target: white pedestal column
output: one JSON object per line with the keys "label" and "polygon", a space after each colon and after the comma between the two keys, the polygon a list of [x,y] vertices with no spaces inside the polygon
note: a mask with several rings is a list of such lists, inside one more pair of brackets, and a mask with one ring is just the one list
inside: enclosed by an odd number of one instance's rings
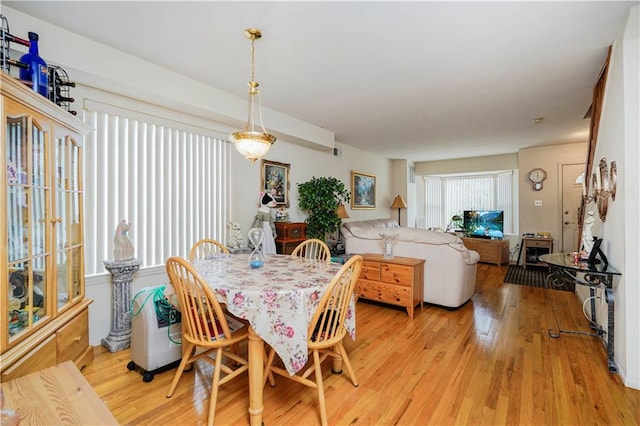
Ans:
{"label": "white pedestal column", "polygon": [[130,347],[131,335],[131,313],[130,309],[131,299],[131,285],[133,278],[133,274],[139,270],[141,261],[137,259],[122,261],[104,261],[105,268],[112,274],[112,307],[111,330],[106,338],[102,339],[102,345],[106,347],[110,352],[116,352]]}

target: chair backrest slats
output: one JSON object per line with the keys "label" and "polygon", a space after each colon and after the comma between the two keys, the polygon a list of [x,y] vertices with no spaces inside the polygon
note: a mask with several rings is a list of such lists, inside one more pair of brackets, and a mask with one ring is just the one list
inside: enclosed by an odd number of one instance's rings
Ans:
{"label": "chair backrest slats", "polygon": [[196,260],[202,260],[220,253],[229,254],[229,251],[223,244],[216,240],[212,239],[201,239],[194,244],[190,250],[189,257],[189,261],[192,262]]}
{"label": "chair backrest slats", "polygon": [[361,256],[357,255],[350,258],[335,275],[328,287],[326,292],[323,296],[311,321],[309,329],[309,341],[316,343],[325,343],[336,342],[342,339],[346,333],[345,321],[348,314],[354,315],[349,308],[353,296],[356,283],[361,271],[363,260]]}
{"label": "chair backrest slats", "polygon": [[292,251],[291,255],[297,257],[302,257],[310,259],[316,259],[329,262],[331,258],[330,250],[325,242],[321,240],[317,239],[308,239],[301,243]]}
{"label": "chair backrest slats", "polygon": [[222,309],[215,296],[201,276],[194,270],[192,265],[184,259],[177,257],[172,257],[167,260],[166,267],[170,281],[179,299],[183,325],[183,337],[192,342],[199,345],[210,345],[211,342],[225,337],[230,338],[231,333]]}

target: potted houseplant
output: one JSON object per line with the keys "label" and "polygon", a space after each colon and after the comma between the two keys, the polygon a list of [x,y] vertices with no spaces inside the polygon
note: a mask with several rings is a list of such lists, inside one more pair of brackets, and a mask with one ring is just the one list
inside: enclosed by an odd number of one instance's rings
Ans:
{"label": "potted houseplant", "polygon": [[462,229],[463,225],[463,218],[458,214],[454,214],[451,218],[446,230],[446,232],[452,232],[459,231]]}
{"label": "potted houseplant", "polygon": [[325,241],[328,234],[335,233],[339,228],[341,224],[341,219],[336,212],[339,205],[349,203],[351,195],[341,180],[333,177],[314,177],[306,182],[297,184],[298,188],[299,206],[301,210],[309,213],[308,217],[305,221],[307,225],[306,235],[310,238],[317,238]]}

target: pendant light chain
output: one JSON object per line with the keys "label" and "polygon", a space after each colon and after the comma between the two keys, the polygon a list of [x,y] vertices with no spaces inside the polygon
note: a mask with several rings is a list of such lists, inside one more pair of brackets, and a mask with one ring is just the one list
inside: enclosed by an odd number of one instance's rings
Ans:
{"label": "pendant light chain", "polygon": [[[255,80],[255,41],[263,36],[257,28],[250,28],[245,30],[245,36],[251,40],[251,81],[248,83],[249,87],[249,96],[248,103],[249,109],[248,119],[244,130],[235,132],[231,136],[238,151],[246,158],[253,163],[267,153],[272,144],[276,141],[276,137],[268,133],[265,128],[262,120],[261,97],[260,93],[258,89],[259,84]],[[260,131],[257,131],[256,124],[260,125]],[[259,123],[255,122],[257,117]]]}
{"label": "pendant light chain", "polygon": [[251,43],[252,48],[251,51],[251,81],[255,83],[255,38],[252,38]]}

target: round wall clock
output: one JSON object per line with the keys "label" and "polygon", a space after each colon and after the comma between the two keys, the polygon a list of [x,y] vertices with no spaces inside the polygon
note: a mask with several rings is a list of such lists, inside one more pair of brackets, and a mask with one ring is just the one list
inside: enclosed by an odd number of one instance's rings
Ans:
{"label": "round wall clock", "polygon": [[540,191],[543,187],[543,181],[546,179],[547,175],[545,170],[541,168],[533,168],[529,173],[529,179],[532,183],[532,189],[536,191]]}

